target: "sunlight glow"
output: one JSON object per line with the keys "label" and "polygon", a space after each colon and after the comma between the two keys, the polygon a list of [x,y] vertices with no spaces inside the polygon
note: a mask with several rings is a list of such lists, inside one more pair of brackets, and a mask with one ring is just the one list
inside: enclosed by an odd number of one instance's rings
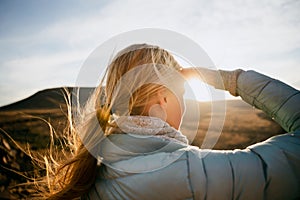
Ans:
{"label": "sunlight glow", "polygon": [[200,101],[211,101],[211,94],[209,90],[208,85],[204,83],[198,79],[194,78],[190,79],[185,83],[185,89],[186,91],[184,96],[186,99],[190,99]]}

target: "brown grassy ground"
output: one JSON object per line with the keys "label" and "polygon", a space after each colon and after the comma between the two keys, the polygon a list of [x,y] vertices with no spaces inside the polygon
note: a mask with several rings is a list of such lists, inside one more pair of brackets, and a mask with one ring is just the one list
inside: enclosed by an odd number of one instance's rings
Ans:
{"label": "brown grassy ground", "polygon": [[[212,124],[212,126],[216,125],[222,126],[221,132],[220,133],[212,127],[209,132],[207,131],[210,123],[212,123],[212,114],[210,111],[210,103],[199,103],[200,107],[200,119],[197,134],[192,141],[193,145],[201,147],[204,137],[210,138],[214,141],[217,136],[217,143],[213,147],[213,149],[240,149],[245,148],[250,145],[259,142],[263,141],[272,136],[279,134],[284,133],[284,130],[275,122],[260,110],[252,108],[251,106],[240,100],[234,100],[226,102],[226,108],[225,121],[223,122],[222,118],[222,114],[217,111],[214,115],[214,119],[216,123]],[[189,136],[189,127],[194,126],[195,121],[189,119],[188,123],[185,124],[183,123],[182,131]],[[194,106],[189,108],[192,112]],[[223,127],[221,123],[224,123]]]}
{"label": "brown grassy ground", "polygon": [[[0,199],[15,199],[26,198],[28,192],[18,187],[14,187],[19,184],[27,181],[23,176],[15,172],[20,172],[25,175],[31,178],[35,169],[30,157],[25,154],[12,140],[13,139],[25,152],[29,152],[29,148],[33,154],[46,152],[50,142],[50,128],[46,121],[50,122],[59,133],[65,126],[66,121],[62,110],[58,109],[45,109],[41,110],[29,110],[7,111],[0,111],[0,155],[1,159],[0,164]],[[8,191],[8,187],[12,187],[9,193]],[[5,134],[9,134],[10,138]]]}

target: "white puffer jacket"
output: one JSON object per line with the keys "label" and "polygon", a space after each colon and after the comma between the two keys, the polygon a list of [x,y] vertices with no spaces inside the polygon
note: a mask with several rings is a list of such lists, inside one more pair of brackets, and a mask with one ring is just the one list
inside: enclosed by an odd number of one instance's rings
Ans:
{"label": "white puffer jacket", "polygon": [[300,199],[300,92],[293,88],[283,83],[253,71],[248,71],[240,74],[237,85],[237,91],[244,101],[262,110],[279,123],[288,133],[283,135],[273,137],[263,142],[250,146],[243,150],[224,151],[216,150],[202,150],[196,147],[173,142],[166,144],[165,140],[156,137],[140,138],[124,134],[111,135],[102,145],[102,155],[107,161],[100,167],[98,176],[94,185],[85,198],[90,199],[197,199],[217,200],[224,199]]}

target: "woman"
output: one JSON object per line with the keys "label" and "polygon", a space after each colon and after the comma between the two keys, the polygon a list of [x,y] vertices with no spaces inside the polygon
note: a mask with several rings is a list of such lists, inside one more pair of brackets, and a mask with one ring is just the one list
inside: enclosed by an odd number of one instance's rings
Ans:
{"label": "woman", "polygon": [[[69,199],[81,197],[83,199],[295,199],[300,197],[300,93],[295,89],[283,83],[253,71],[236,70],[232,71],[217,71],[200,68],[192,68],[182,69],[170,53],[156,46],[142,44],[129,46],[120,52],[113,60],[108,67],[105,78],[105,93],[102,88],[104,80],[95,91],[80,117],[75,126],[71,126],[71,132],[73,136],[78,133],[81,140],[75,139],[72,147],[74,154],[60,165],[52,166],[48,165],[47,186],[41,187],[40,192],[49,199]],[[264,111],[275,120],[289,133],[271,138],[242,150],[226,151],[204,150],[188,145],[187,139],[179,130],[184,112],[183,93],[184,76],[186,78],[192,77],[205,78],[206,82],[218,88],[228,90],[233,96],[241,96],[244,101]],[[223,81],[216,78],[220,74]]]}

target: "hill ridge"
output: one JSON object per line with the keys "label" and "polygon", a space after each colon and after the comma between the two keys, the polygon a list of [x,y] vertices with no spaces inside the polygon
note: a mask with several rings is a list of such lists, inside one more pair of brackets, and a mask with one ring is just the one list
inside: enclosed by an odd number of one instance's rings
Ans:
{"label": "hill ridge", "polygon": [[66,103],[65,98],[65,94],[66,96],[68,91],[71,95],[73,91],[79,89],[79,91],[80,103],[84,104],[88,98],[90,93],[95,89],[92,87],[73,87],[65,86],[67,87],[62,87],[48,88],[38,91],[28,97],[18,101],[0,107],[0,111],[24,110],[27,109],[46,109],[57,108],[61,105],[65,105]]}

